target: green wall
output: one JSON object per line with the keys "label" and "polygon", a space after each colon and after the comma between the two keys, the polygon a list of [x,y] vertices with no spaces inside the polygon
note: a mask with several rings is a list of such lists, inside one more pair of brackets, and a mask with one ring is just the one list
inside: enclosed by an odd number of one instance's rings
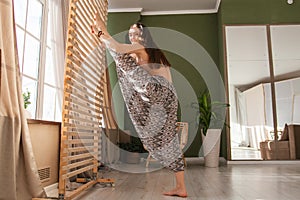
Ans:
{"label": "green wall", "polygon": [[223,52],[224,48],[223,43],[223,26],[237,24],[241,25],[254,24],[289,24],[300,23],[300,0],[294,0],[294,3],[291,5],[287,4],[287,0],[222,0],[221,3],[218,14],[219,30],[219,51],[220,67],[223,72],[223,65],[224,61],[223,56],[224,56]]}
{"label": "green wall", "polygon": [[221,23],[224,24],[268,24],[291,23],[299,23],[300,19],[300,0],[294,0],[294,3],[290,5],[287,4],[287,0],[222,0],[221,5],[219,10],[219,14],[221,14]]}
{"label": "green wall", "polygon": [[[221,74],[224,78],[224,65],[223,26],[227,24],[277,24],[300,23],[300,0],[294,0],[294,4],[288,5],[285,0],[222,0],[217,14],[201,14],[177,15],[140,16],[140,13],[109,13],[108,18],[108,31],[112,34],[128,30],[129,26],[133,23],[139,20],[149,27],[159,27],[171,29],[182,33],[193,39],[203,46],[218,67]],[[196,95],[206,88],[205,82],[199,73],[184,58],[166,51],[166,55],[173,67],[183,75],[190,83]],[[184,155],[188,157],[193,157],[197,156],[202,142],[198,132]],[[220,156],[227,158],[227,137],[224,130],[222,136]],[[124,109],[121,114],[124,120],[124,128],[132,129],[132,126],[128,121],[128,115]],[[115,72],[110,68],[110,77],[114,85],[116,82]]]}
{"label": "green wall", "polygon": [[[117,82],[117,77],[115,69],[115,64],[116,63],[112,62],[112,58],[109,56],[108,59],[109,67],[108,67],[110,83],[111,84],[113,99],[113,106],[115,113],[115,119],[118,123],[118,127],[124,130],[124,129],[128,128],[126,127],[128,115],[126,114],[126,110],[124,104],[123,98],[119,89]],[[112,14],[108,14],[107,25],[108,32],[112,35],[114,35],[120,33],[124,31],[127,31],[131,24],[132,24],[137,21],[140,17],[140,13],[114,13]],[[120,43],[121,42],[125,43],[125,38],[118,38]],[[107,55],[109,55],[110,54],[108,52]]]}
{"label": "green wall", "polygon": [[[217,14],[189,15],[172,15],[150,16],[140,16],[139,13],[109,13],[108,18],[108,29],[112,35],[123,31],[127,30],[131,24],[139,20],[148,27],[159,27],[173,30],[181,33],[194,40],[203,47],[216,65],[218,65],[219,60],[218,43],[218,31]],[[168,59],[174,69],[184,76],[189,83],[196,94],[198,94],[206,88],[204,80],[195,68],[184,58],[171,52],[165,52]],[[194,138],[190,140],[191,144],[185,153],[185,156],[189,157],[194,157],[198,156],[202,141],[199,133],[196,133],[198,128],[195,128]],[[132,124],[130,123],[128,115],[125,108],[124,115],[124,129],[128,129],[134,132]],[[116,80],[113,71],[110,71],[112,79]],[[169,39],[172,41],[173,37]],[[122,26],[119,24],[124,23]],[[181,49],[181,46],[177,47]],[[183,91],[177,91],[178,93]],[[159,43],[157,43],[158,47]],[[196,121],[195,117],[194,121]]]}
{"label": "green wall", "polygon": [[[127,31],[130,26],[131,25],[135,22],[139,20],[140,16],[140,13],[109,13],[108,16],[107,22],[107,26],[108,32],[112,35],[114,35],[124,31]],[[110,77],[112,86],[116,85],[117,79],[114,69],[114,66],[113,63],[110,67],[109,65]],[[119,42],[125,42],[125,37],[124,40]]]}
{"label": "green wall", "polygon": [[[217,66],[219,62],[218,44],[217,35],[218,31],[217,14],[206,14],[196,15],[192,14],[190,15],[171,15],[149,16],[142,16],[141,21],[146,25],[150,27],[161,27],[174,30],[186,35],[194,40],[202,46],[207,52],[213,60]],[[183,58],[178,55],[166,53],[167,56],[173,67],[179,72],[188,80],[196,94],[200,94],[206,87],[206,85],[203,79],[197,70],[188,62]],[[200,131],[199,128],[197,133],[190,133],[191,137],[189,137],[191,143],[185,154],[186,157],[197,157],[201,146],[202,140],[200,136]],[[177,94],[184,91],[177,90]],[[193,122],[188,125],[193,126]],[[169,39],[172,41],[173,37]],[[182,48],[180,45],[178,48]],[[174,84],[176,81],[174,79]],[[188,96],[185,98],[189,98]]]}

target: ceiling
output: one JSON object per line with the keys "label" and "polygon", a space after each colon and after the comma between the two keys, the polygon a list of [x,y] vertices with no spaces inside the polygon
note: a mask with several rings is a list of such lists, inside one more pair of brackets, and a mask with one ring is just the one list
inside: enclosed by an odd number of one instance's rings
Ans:
{"label": "ceiling", "polygon": [[142,15],[155,15],[172,14],[176,14],[209,13],[217,13],[221,0],[108,0],[108,12],[141,12]]}

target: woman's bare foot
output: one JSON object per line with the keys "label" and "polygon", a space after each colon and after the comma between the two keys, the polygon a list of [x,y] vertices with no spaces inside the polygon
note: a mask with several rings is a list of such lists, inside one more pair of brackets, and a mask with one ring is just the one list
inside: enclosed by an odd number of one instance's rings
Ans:
{"label": "woman's bare foot", "polygon": [[170,191],[162,193],[167,196],[176,196],[185,198],[187,197],[187,193],[186,190],[178,188],[176,188]]}

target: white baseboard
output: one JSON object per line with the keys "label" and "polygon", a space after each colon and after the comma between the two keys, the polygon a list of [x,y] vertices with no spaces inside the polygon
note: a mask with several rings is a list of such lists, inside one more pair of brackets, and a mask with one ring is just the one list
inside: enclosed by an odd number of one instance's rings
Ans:
{"label": "white baseboard", "polygon": [[267,165],[269,164],[273,165],[275,164],[292,165],[300,165],[300,160],[240,160],[236,161],[232,160],[231,161],[227,161],[227,164],[230,165],[238,164],[240,165],[245,164],[249,165],[250,164]]}
{"label": "white baseboard", "polygon": [[[274,164],[293,165],[300,165],[300,160],[227,160],[223,157],[220,157],[220,163],[221,165],[224,164],[232,165],[237,164],[241,165],[243,164],[247,165],[251,164],[264,165],[270,164],[274,165]],[[204,163],[204,157],[186,157],[185,159],[187,163],[202,164]]]}

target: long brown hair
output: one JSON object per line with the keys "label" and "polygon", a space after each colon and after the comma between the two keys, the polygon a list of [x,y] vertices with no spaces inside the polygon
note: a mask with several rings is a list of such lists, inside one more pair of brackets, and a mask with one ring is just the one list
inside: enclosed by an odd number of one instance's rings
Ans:
{"label": "long brown hair", "polygon": [[[141,34],[140,36],[142,45],[144,46],[147,54],[148,54],[150,63],[162,64],[166,67],[171,67],[171,65],[164,54],[161,49],[158,48],[158,47],[153,40],[149,30],[146,26],[139,22],[138,22],[134,24],[130,27],[136,27],[140,30]],[[161,66],[159,65],[150,65],[153,66],[154,68],[158,68]]]}

